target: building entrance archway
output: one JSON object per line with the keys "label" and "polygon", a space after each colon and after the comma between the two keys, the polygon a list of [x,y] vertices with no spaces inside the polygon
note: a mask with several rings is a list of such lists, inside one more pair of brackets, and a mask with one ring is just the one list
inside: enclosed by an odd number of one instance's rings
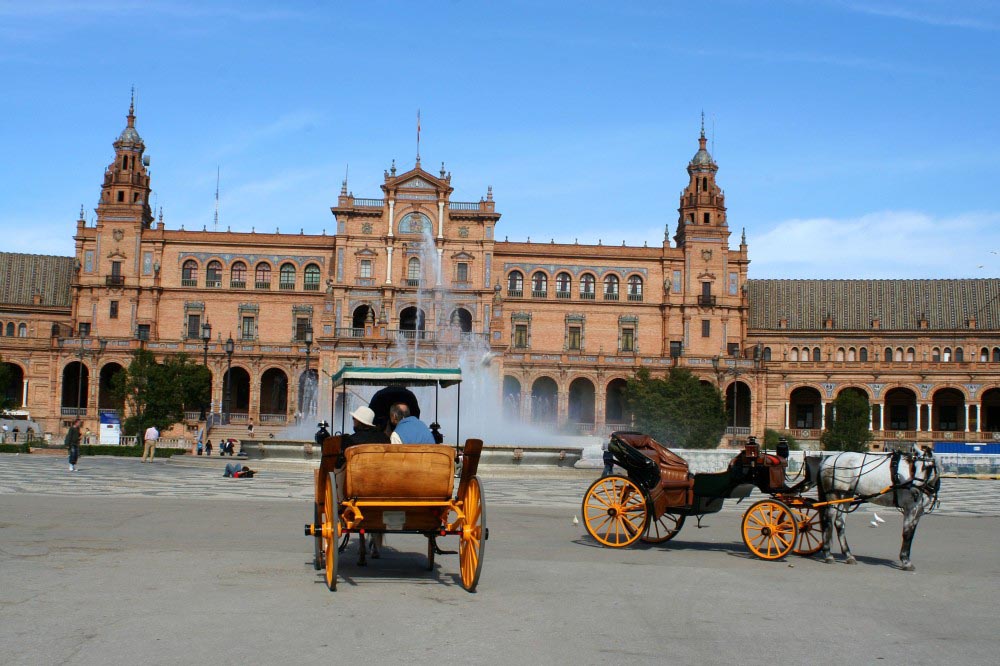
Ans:
{"label": "building entrance archway", "polygon": [[540,423],[552,423],[556,421],[558,416],[558,388],[556,382],[548,377],[540,377],[533,383],[531,394],[531,417],[533,422]]}

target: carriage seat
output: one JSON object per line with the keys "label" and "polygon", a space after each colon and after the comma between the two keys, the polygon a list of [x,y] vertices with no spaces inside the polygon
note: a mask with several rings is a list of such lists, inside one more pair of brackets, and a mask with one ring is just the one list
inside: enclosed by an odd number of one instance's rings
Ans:
{"label": "carriage seat", "polygon": [[452,496],[454,484],[455,448],[445,445],[371,444],[361,444],[350,447],[346,450],[345,496],[349,498],[382,499],[446,500]]}
{"label": "carriage seat", "polygon": [[732,476],[729,470],[715,473],[699,473],[694,475],[694,494],[699,497],[713,498],[718,497],[727,497],[732,487]]}

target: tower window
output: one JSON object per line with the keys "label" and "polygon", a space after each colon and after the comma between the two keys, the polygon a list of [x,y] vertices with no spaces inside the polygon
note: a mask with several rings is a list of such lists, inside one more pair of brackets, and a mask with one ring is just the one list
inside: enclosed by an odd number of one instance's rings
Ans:
{"label": "tower window", "polygon": [[710,213],[705,212],[703,216],[703,223],[707,225],[708,224],[710,224]]}
{"label": "tower window", "polygon": [[117,201],[120,202],[124,202],[124,191],[118,191],[117,196]]}
{"label": "tower window", "polygon": [[707,178],[703,177],[702,180],[702,190],[704,191],[708,191],[707,180]]}
{"label": "tower window", "polygon": [[109,319],[117,319],[119,314],[119,301],[110,301],[110,306]]}

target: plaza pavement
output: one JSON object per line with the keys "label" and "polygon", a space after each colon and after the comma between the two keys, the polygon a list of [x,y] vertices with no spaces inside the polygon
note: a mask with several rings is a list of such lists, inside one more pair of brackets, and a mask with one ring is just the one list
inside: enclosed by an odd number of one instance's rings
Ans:
{"label": "plaza pavement", "polygon": [[[613,550],[598,547],[572,519],[591,476],[571,473],[550,478],[518,478],[484,469],[489,539],[479,591],[471,595],[459,587],[457,555],[438,556],[434,571],[426,572],[422,537],[390,536],[383,558],[358,568],[353,544],[342,558],[339,591],[331,594],[311,567],[311,541],[302,536],[302,524],[310,518],[311,475],[302,471],[272,471],[251,480],[224,479],[215,464],[194,467],[160,462],[144,465],[133,459],[84,458],[80,472],[69,474],[62,458],[0,455],[0,642],[3,664],[270,664],[274,663],[703,664],[993,664],[1000,645],[995,599],[1000,591],[1000,524],[997,482],[944,479],[941,511],[923,520],[914,547],[915,574],[897,570],[900,516],[886,509],[887,525],[871,530],[866,516],[849,517],[850,537],[859,566],[827,565],[810,558],[767,563],[748,556],[739,536],[740,507],[732,503],[698,530],[692,521],[669,545]],[[443,549],[456,549],[456,538],[441,539]]]}

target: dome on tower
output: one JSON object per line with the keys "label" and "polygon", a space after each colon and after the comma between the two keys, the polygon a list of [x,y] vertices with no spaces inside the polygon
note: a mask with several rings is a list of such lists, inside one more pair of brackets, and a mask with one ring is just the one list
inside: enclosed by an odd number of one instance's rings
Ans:
{"label": "dome on tower", "polygon": [[130,124],[121,133],[118,138],[118,142],[124,143],[141,144],[143,142],[135,127]]}
{"label": "dome on tower", "polygon": [[703,144],[693,157],[690,164],[694,166],[714,166],[715,163],[710,153],[706,149]]}

